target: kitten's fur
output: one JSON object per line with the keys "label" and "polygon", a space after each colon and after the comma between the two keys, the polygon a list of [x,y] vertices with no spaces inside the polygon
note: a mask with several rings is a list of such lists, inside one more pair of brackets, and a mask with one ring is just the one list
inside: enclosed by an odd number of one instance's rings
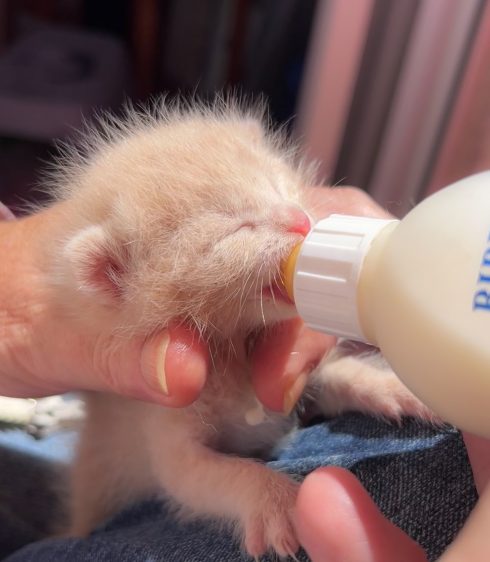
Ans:
{"label": "kitten's fur", "polygon": [[[197,105],[140,115],[134,111],[121,123],[109,119],[99,133],[91,132],[81,153],[70,151],[51,184],[66,215],[66,234],[52,250],[51,277],[56,286],[56,300],[89,330],[102,328],[121,332],[122,339],[134,333],[149,334],[178,319],[196,326],[213,349],[213,367],[201,397],[191,408],[171,409],[109,395],[87,395],[87,418],[73,472],[71,533],[84,535],[126,503],[159,490],[174,501],[185,513],[234,522],[248,554],[256,556],[271,548],[280,555],[293,554],[298,547],[291,519],[298,483],[248,457],[266,453],[294,427],[294,418],[266,412],[264,423],[253,426],[245,422],[245,414],[257,405],[249,380],[250,369],[246,339],[257,329],[295,315],[292,306],[263,294],[262,288],[278,282],[280,262],[302,237],[289,230],[295,214],[303,205],[302,190],[311,183],[313,177],[280,135],[269,132],[254,116],[231,104],[218,104],[209,110]],[[398,419],[402,414],[427,416],[427,412],[388,369],[341,354],[332,354],[312,378],[319,407],[326,415],[354,409]]]}

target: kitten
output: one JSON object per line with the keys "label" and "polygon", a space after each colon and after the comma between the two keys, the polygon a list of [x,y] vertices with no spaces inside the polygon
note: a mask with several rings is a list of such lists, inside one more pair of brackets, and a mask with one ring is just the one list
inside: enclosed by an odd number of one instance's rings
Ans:
{"label": "kitten", "polygon": [[[247,346],[250,336],[259,329],[295,315],[294,309],[283,295],[280,280],[280,263],[305,234],[304,189],[312,183],[312,173],[280,134],[269,131],[255,116],[232,103],[219,103],[209,109],[197,104],[141,114],[132,110],[123,122],[107,117],[100,131],[89,133],[81,152],[69,149],[50,186],[66,216],[66,231],[51,249],[50,273],[54,300],[87,330],[109,329],[121,334],[122,346],[129,335],[153,333],[175,319],[195,326],[211,345],[213,367],[201,397],[193,406],[175,410],[107,394],[87,394],[87,416],[73,469],[71,534],[84,535],[122,506],[145,495],[161,491],[185,514],[210,517],[234,524],[248,554],[258,556],[270,549],[281,555],[293,554],[299,547],[291,520],[299,484],[283,473],[275,472],[250,457],[266,455],[295,425],[295,417],[265,411],[265,419],[247,423],[247,416],[258,406],[249,380],[250,368]],[[397,419],[403,414],[428,417],[425,409],[389,370],[338,352],[326,358],[311,380],[318,406],[325,415],[355,409]]]}

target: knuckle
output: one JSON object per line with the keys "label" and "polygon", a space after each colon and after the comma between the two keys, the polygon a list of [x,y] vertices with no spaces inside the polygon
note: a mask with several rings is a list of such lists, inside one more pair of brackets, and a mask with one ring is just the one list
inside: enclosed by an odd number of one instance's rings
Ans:
{"label": "knuckle", "polygon": [[104,337],[98,337],[95,343],[93,354],[93,371],[99,376],[104,387],[115,390],[120,390],[120,386],[121,382],[118,376],[118,347],[114,341],[110,338]]}

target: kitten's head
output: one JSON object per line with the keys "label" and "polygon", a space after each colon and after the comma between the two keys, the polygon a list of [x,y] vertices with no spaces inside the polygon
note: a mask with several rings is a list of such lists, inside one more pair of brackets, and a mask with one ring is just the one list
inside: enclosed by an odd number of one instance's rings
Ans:
{"label": "kitten's head", "polygon": [[308,175],[277,138],[266,131],[258,120],[233,110],[210,111],[195,109],[155,117],[134,117],[124,125],[112,126],[106,138],[96,137],[88,158],[73,160],[65,170],[59,193],[73,226],[63,243],[62,258],[57,265],[62,287],[68,290],[68,301],[73,302],[79,314],[85,310],[93,317],[94,307],[117,327],[146,332],[161,328],[172,320],[192,322],[201,330],[229,337],[236,331],[248,331],[294,314],[294,309],[282,295],[279,264],[308,231],[309,222],[302,208],[301,191],[309,180]]}

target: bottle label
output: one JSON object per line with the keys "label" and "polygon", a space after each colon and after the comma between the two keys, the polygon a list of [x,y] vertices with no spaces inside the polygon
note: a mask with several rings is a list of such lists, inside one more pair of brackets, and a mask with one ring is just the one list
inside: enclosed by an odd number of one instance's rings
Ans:
{"label": "bottle label", "polygon": [[485,310],[490,312],[490,233],[487,240],[487,246],[484,252],[480,268],[478,279],[478,285],[474,295],[473,304],[473,310]]}

